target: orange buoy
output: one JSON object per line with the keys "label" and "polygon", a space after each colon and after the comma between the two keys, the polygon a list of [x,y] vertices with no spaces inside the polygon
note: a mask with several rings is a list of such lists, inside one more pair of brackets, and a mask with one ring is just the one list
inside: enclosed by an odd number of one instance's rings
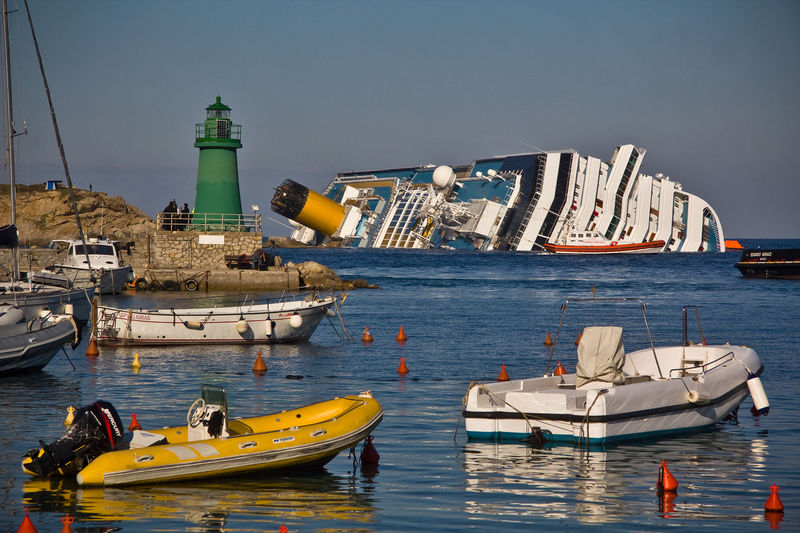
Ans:
{"label": "orange buoy", "polygon": [[61,518],[61,521],[63,525],[61,532],[62,533],[72,533],[71,525],[75,520],[74,518],[69,516],[69,514],[66,514],[65,516]]}
{"label": "orange buoy", "polygon": [[288,533],[289,530],[288,529],[285,524],[283,522],[279,529],[279,533]]}
{"label": "orange buoy", "polygon": [[397,334],[396,341],[399,343],[403,343],[407,341],[407,338],[405,334],[402,326],[400,326],[399,333]]}
{"label": "orange buoy", "polygon": [[140,430],[143,428],[141,426],[137,419],[136,413],[134,411],[131,416],[132,420],[128,428],[129,431]]}
{"label": "orange buoy", "polygon": [[784,513],[784,507],[777,493],[781,489],[775,484],[769,487],[772,492],[764,506],[766,512],[771,512]]}
{"label": "orange buoy", "polygon": [[409,373],[409,370],[406,364],[404,356],[400,358],[400,363],[396,371],[400,374],[405,374]]}
{"label": "orange buoy", "polygon": [[564,368],[559,359],[553,373],[555,375],[566,375],[567,373],[566,369]]}
{"label": "orange buoy", "polygon": [[372,443],[373,439],[372,435],[368,435],[364,442],[364,446],[360,457],[362,464],[373,465],[377,465],[381,457]]}
{"label": "orange buoy", "polygon": [[501,364],[501,370],[497,378],[497,381],[500,382],[505,381],[509,381],[509,377],[507,373],[506,368],[504,364]]}
{"label": "orange buoy", "polygon": [[670,491],[672,492],[677,491],[678,483],[674,476],[669,471],[667,467],[667,461],[663,459],[659,469],[659,474],[657,484],[657,488],[659,492]]}
{"label": "orange buoy", "polygon": [[257,357],[255,361],[253,366],[252,371],[260,374],[267,371],[267,367],[264,360],[263,361],[262,352],[259,350],[257,353]]}
{"label": "orange buoy", "polygon": [[361,338],[362,342],[367,343],[369,343],[373,342],[373,337],[370,332],[368,326],[365,326],[365,329],[363,333]]}
{"label": "orange buoy", "polygon": [[545,346],[552,346],[554,343],[551,337],[550,332],[547,332],[546,337],[544,343]]}
{"label": "orange buoy", "polygon": [[574,343],[577,347],[579,345],[582,338],[582,332],[580,332],[575,341]]}
{"label": "orange buoy", "polygon": [[97,347],[95,338],[91,337],[86,351],[86,355],[89,356],[95,356],[99,355],[99,351]]}
{"label": "orange buoy", "polygon": [[32,521],[29,516],[28,512],[28,508],[26,506],[25,511],[25,516],[16,533],[38,533]]}

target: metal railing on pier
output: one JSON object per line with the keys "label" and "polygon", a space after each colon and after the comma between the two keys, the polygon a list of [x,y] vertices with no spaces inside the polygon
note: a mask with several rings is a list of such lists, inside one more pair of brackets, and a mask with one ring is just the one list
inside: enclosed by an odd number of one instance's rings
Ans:
{"label": "metal railing on pier", "polygon": [[182,213],[160,212],[157,216],[157,227],[162,230],[171,231],[219,231],[242,232],[262,232],[261,215],[257,213],[249,214],[198,213]]}

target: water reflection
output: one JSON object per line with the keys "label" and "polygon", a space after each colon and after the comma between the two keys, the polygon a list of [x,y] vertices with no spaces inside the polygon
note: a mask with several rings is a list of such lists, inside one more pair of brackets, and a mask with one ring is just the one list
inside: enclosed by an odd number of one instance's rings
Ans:
{"label": "water reflection", "polygon": [[[760,505],[754,505],[758,518],[749,509],[725,503],[731,490],[739,490],[760,475],[769,450],[765,440],[745,438],[733,425],[720,430],[661,440],[597,449],[560,446],[537,450],[524,444],[507,444],[466,442],[462,455],[465,474],[465,491],[476,495],[465,499],[465,511],[477,518],[497,516],[512,522],[528,517],[555,519],[575,518],[583,524],[605,524],[623,521],[645,524],[674,519],[686,520],[731,519],[748,520],[761,519]],[[659,497],[655,487],[661,459],[668,459],[670,471],[679,481],[678,493]],[[762,495],[753,493],[752,498],[758,504]]]}
{"label": "water reflection", "polygon": [[80,487],[72,481],[62,480],[36,479],[25,482],[23,489],[23,504],[33,513],[71,514],[80,522],[136,522],[179,520],[196,526],[203,531],[221,531],[230,521],[240,521],[250,524],[264,523],[266,529],[272,528],[272,523],[296,519],[309,520],[329,520],[367,523],[375,521],[375,505],[372,495],[358,491],[354,480],[323,471],[303,476],[279,477],[255,476],[218,479],[213,481],[118,488],[114,487]]}

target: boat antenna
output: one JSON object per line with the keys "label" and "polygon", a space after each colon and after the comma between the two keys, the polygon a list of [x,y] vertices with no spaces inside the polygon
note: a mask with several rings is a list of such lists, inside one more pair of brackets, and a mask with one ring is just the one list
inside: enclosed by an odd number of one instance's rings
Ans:
{"label": "boat antenna", "polygon": [[[78,211],[74,188],[72,183],[64,150],[47,80],[44,69],[39,46],[36,36],[29,7],[27,0],[24,0],[25,7],[40,71],[43,81],[55,134],[56,139],[70,193],[72,208],[74,213],[80,238],[83,245],[83,249],[90,272],[90,279],[94,282],[94,276],[91,269],[91,264],[88,250]],[[3,0],[4,5],[6,0]]]}

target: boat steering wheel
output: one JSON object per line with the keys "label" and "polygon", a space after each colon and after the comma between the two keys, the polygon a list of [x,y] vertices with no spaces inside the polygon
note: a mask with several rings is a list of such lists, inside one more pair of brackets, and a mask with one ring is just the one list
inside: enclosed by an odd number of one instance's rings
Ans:
{"label": "boat steering wheel", "polygon": [[187,422],[191,428],[197,427],[200,423],[205,410],[206,403],[203,398],[197,398],[191,406],[187,414]]}

